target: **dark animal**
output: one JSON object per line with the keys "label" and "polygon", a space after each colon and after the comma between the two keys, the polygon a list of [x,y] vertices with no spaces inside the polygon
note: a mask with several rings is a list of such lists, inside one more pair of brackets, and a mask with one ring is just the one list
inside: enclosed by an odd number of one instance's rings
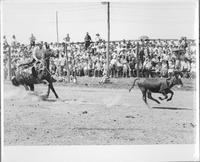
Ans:
{"label": "dark animal", "polygon": [[[15,76],[13,76],[11,80],[13,85],[16,86],[23,85],[27,91],[28,89],[29,91],[29,87],[31,91],[34,91],[34,84],[45,83],[47,82],[41,81],[39,83],[37,79],[36,81],[36,79],[33,75],[32,73],[27,71],[28,69],[25,71],[26,70],[22,71],[24,70],[15,72]],[[33,71],[33,66],[31,70]]]}
{"label": "dark animal", "polygon": [[[148,105],[147,101],[146,96],[150,99],[160,104],[160,102],[154,98],[152,97],[152,93],[160,93],[164,95],[164,98],[159,97],[160,100],[168,99],[166,100],[169,101],[173,98],[174,93],[171,89],[172,87],[176,85],[180,85],[183,86],[183,84],[179,76],[177,75],[174,76],[169,78],[164,79],[156,78],[158,79],[152,78],[147,78],[143,79],[137,78],[135,79],[132,86],[129,90],[129,93],[134,86],[135,86],[136,82],[137,81],[138,81],[137,84],[140,89],[142,93],[144,102]],[[172,95],[168,98],[167,94],[171,93],[170,94]]]}
{"label": "dark animal", "polygon": [[[50,90],[51,89],[57,99],[58,97],[58,96],[53,86],[53,82],[57,81],[51,76],[49,69],[49,61],[50,57],[54,57],[54,55],[52,51],[51,50],[47,50],[44,55],[44,57],[43,62],[39,63],[42,64],[42,68],[36,69],[34,68],[36,67],[31,67],[32,72],[27,72],[27,71],[23,69],[18,71],[16,71],[15,76],[13,76],[11,80],[13,85],[17,86],[22,85],[24,86],[26,90],[29,90],[29,86],[31,91],[34,91],[34,84],[47,83],[43,80],[46,80],[48,83],[48,90],[46,96],[47,97],[49,96]],[[33,74],[34,74],[37,73],[38,78],[36,79]]]}

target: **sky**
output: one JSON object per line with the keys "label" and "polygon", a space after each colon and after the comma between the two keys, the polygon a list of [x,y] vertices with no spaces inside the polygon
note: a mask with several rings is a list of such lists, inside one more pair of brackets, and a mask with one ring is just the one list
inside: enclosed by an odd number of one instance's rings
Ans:
{"label": "sky", "polygon": [[[31,33],[33,33],[38,41],[56,42],[56,10],[58,13],[58,24],[59,40],[61,43],[68,32],[72,41],[83,41],[87,31],[94,40],[96,32],[100,34],[102,38],[107,39],[107,6],[102,4],[101,1],[89,2],[82,1],[70,2],[69,1],[65,2],[61,0],[55,3],[55,1],[51,1],[47,2],[43,1],[40,2],[36,0],[31,2],[21,1],[16,0],[12,1],[4,0],[2,6],[3,12],[2,19],[3,34],[6,35],[9,41],[14,33],[18,41],[28,44]],[[177,39],[183,36],[193,39],[195,38],[195,11],[197,8],[197,1],[193,0],[173,1],[168,0],[156,1],[158,0],[146,1],[129,1],[125,2],[115,1],[111,1],[110,6],[110,21],[111,25],[110,32],[111,30],[110,36],[111,40],[133,39],[137,39],[142,35],[146,35],[153,39]]]}

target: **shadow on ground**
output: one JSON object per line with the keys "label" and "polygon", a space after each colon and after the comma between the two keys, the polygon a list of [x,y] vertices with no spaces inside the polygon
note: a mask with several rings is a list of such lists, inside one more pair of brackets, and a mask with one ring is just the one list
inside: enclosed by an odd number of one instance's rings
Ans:
{"label": "shadow on ground", "polygon": [[154,109],[163,109],[176,110],[193,110],[189,108],[184,107],[186,108],[182,107],[178,108],[179,107],[151,107]]}

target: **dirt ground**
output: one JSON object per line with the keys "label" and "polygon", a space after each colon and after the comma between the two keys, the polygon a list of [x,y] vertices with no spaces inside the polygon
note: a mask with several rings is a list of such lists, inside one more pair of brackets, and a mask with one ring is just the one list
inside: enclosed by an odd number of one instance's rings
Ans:
{"label": "dirt ground", "polygon": [[[163,101],[160,105],[152,101],[148,100],[149,104],[152,108],[150,109],[143,103],[141,93],[136,87],[130,94],[127,89],[77,87],[72,87],[60,85],[55,85],[55,88],[60,98],[56,100],[51,92],[50,97],[47,101],[42,100],[41,95],[47,91],[46,85],[37,85],[35,93],[26,92],[23,87],[15,87],[7,82],[4,85],[4,141],[5,145],[89,145],[142,144],[190,144],[194,143],[196,126],[195,121],[195,91],[186,91],[174,90],[175,94],[173,100],[169,102]],[[159,94],[153,94],[154,98],[158,98]]]}

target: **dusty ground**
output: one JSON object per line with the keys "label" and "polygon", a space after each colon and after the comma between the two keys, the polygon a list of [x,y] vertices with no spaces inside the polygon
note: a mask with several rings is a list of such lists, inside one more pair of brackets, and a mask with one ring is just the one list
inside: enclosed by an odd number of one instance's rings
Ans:
{"label": "dusty ground", "polygon": [[[108,145],[115,144],[189,144],[194,143],[195,131],[196,126],[195,121],[195,109],[194,90],[186,91],[181,91],[175,90],[175,94],[173,100],[169,102],[164,101],[159,105],[152,101],[148,101],[153,109],[148,109],[141,99],[141,93],[136,87],[130,94],[127,89],[122,88],[120,89],[108,88],[70,87],[57,84],[55,88],[61,99],[56,100],[52,93],[47,101],[42,100],[40,96],[46,92],[47,88],[45,85],[37,85],[35,93],[27,93],[23,87],[13,87],[8,81],[4,85],[4,139],[5,145],[53,145],[108,144]],[[159,96],[155,93],[154,97]]]}

